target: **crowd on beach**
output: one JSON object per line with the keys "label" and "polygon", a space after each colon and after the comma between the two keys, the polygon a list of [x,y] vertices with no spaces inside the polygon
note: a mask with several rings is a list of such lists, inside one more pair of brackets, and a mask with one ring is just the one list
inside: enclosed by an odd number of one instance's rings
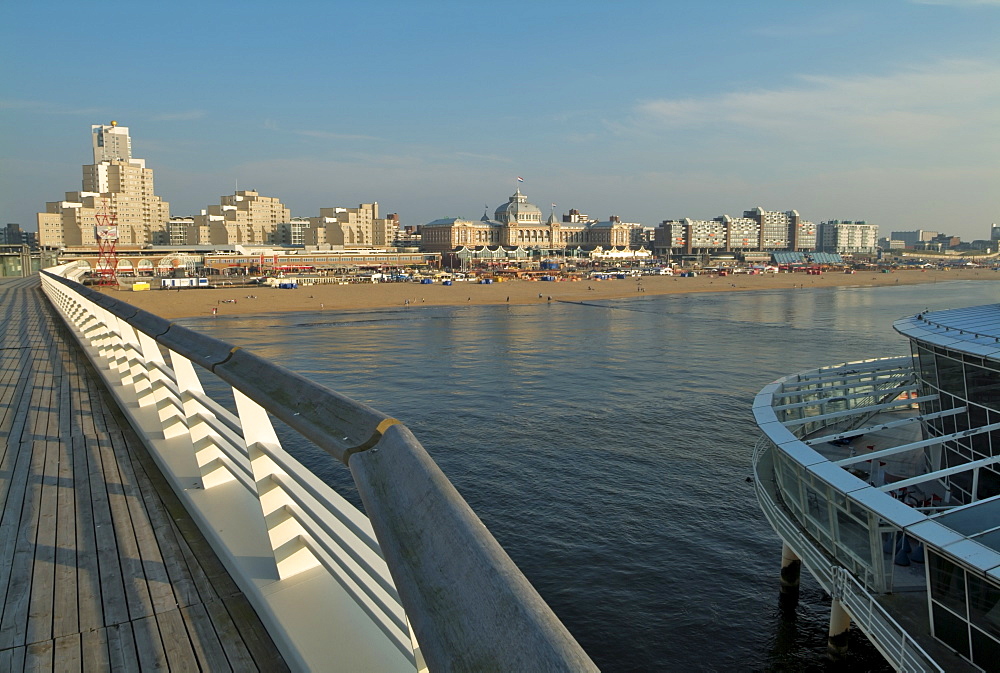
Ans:
{"label": "crowd on beach", "polygon": [[[962,270],[905,270],[892,273],[874,273],[805,275],[800,273],[724,276],[702,274],[695,277],[661,276],[604,280],[546,282],[534,280],[514,280],[489,284],[469,282],[447,286],[441,283],[426,284],[404,283],[301,285],[294,289],[262,288],[241,302],[232,297],[232,285],[217,289],[193,288],[178,292],[149,291],[120,294],[116,297],[167,319],[211,315],[246,315],[297,311],[387,309],[394,307],[411,309],[415,306],[471,306],[493,304],[517,304],[620,300],[629,297],[685,293],[790,289],[797,290],[849,286],[879,286],[965,280],[1000,281],[1000,273],[990,269]],[[419,294],[413,293],[419,284]]]}

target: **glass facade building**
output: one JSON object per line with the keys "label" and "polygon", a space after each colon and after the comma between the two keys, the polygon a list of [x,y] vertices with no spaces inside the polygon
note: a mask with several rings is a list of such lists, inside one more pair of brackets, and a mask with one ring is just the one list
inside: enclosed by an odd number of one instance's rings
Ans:
{"label": "glass facade building", "polygon": [[789,375],[765,387],[754,401],[754,415],[763,435],[754,453],[757,495],[763,512],[785,544],[836,600],[843,600],[850,618],[899,670],[955,670],[955,653],[972,670],[1000,671],[1000,304],[921,314],[895,322],[895,330],[910,340],[912,355],[848,363]]}

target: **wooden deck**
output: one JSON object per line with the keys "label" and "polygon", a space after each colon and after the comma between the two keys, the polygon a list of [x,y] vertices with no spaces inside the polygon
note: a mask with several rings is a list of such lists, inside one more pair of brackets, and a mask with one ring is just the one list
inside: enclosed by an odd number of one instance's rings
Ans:
{"label": "wooden deck", "polygon": [[40,290],[38,277],[0,281],[0,568],[0,671],[281,671],[288,669],[254,612],[189,519],[73,339]]}

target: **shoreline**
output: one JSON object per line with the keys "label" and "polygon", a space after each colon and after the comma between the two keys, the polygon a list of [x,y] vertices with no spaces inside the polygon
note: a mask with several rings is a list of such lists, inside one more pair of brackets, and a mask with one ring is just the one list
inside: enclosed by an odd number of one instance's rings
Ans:
{"label": "shoreline", "polygon": [[95,287],[108,295],[166,319],[201,317],[216,315],[227,317],[303,312],[376,309],[415,306],[523,305],[561,301],[596,301],[641,296],[714,292],[731,292],[780,289],[801,290],[829,287],[870,287],[923,284],[953,281],[989,280],[1000,281],[1000,272],[987,269],[962,270],[901,270],[886,274],[860,270],[856,274],[830,273],[814,276],[801,273],[764,274],[756,276],[740,274],[723,277],[708,275],[694,277],[646,276],[621,280],[535,281],[520,280],[488,284],[457,282],[453,285],[409,283],[393,283],[301,286],[294,290],[258,286],[165,290],[159,289],[137,292]]}

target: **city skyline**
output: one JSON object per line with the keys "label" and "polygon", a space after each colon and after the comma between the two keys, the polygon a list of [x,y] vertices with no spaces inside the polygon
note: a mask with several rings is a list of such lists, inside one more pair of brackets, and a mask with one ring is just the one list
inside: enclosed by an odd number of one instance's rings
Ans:
{"label": "city skyline", "polygon": [[169,13],[151,6],[107,11],[47,0],[4,7],[0,43],[6,67],[0,101],[0,217],[34,231],[37,211],[81,186],[80,166],[90,162],[89,127],[115,120],[132,129],[133,155],[147,160],[173,216],[194,215],[238,187],[281,198],[295,218],[312,216],[323,207],[379,201],[383,212],[399,212],[403,225],[420,225],[442,217],[478,218],[519,187],[538,203],[655,226],[662,220],[738,215],[748,208],[794,209],[810,220],[868,220],[882,231],[929,229],[973,239],[989,238],[990,223],[998,221],[1000,73],[999,1],[849,2],[817,7],[795,2],[624,3],[554,2],[508,4],[499,9],[462,2],[290,3],[278,15],[265,3],[172,4]]}

